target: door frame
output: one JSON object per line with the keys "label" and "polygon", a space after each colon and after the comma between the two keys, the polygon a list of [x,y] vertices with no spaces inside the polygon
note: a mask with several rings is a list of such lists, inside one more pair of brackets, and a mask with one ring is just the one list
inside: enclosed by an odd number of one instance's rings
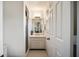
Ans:
{"label": "door frame", "polygon": [[[26,57],[29,51],[28,38],[28,24],[29,12],[27,7],[25,3],[25,1],[23,2],[24,6],[23,4],[24,8],[23,6],[24,12],[23,10],[24,16],[24,33],[25,45],[25,55]],[[26,14],[27,11],[27,16]],[[27,31],[26,30],[27,28]],[[26,34],[27,33],[27,36]]]}

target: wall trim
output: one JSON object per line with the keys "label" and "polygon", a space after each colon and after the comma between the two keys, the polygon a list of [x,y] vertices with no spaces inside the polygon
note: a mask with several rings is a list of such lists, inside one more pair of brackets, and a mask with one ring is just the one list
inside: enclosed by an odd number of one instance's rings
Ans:
{"label": "wall trim", "polygon": [[29,47],[26,53],[25,52],[25,57],[27,57],[30,50],[29,51]]}

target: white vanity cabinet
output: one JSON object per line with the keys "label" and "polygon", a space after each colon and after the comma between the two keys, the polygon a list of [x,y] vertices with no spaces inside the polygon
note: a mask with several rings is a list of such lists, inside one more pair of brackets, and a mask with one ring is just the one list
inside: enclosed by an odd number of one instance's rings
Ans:
{"label": "white vanity cabinet", "polygon": [[42,36],[38,35],[39,36],[35,35],[37,36],[33,35],[31,36],[30,37],[30,49],[45,49],[46,42],[45,44],[46,39],[45,36],[41,35]]}

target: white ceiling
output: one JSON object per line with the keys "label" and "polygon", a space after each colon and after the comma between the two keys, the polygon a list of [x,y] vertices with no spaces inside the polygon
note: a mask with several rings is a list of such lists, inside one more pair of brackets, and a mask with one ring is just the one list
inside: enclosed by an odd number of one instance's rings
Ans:
{"label": "white ceiling", "polygon": [[49,1],[25,1],[25,5],[29,8],[27,9],[36,10],[43,10],[48,8],[49,6]]}

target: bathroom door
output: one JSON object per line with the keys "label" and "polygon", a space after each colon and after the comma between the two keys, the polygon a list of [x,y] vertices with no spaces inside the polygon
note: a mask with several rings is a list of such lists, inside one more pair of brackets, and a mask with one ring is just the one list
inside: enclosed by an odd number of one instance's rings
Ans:
{"label": "bathroom door", "polygon": [[71,6],[72,8],[71,2],[65,2],[67,1],[63,2],[59,1],[61,2],[57,2],[55,5],[56,11],[56,23],[55,27],[56,25],[55,29],[56,27],[55,34],[55,56],[60,57],[69,57],[73,55],[72,51],[73,47],[72,42],[73,44],[72,40],[73,42],[72,34],[73,36],[73,19],[70,17],[72,17],[72,13],[71,15],[72,11]]}
{"label": "bathroom door", "polygon": [[51,56],[58,57],[69,57],[73,55],[72,52],[73,47],[72,42],[72,38],[71,38],[73,31],[72,33],[73,28],[72,27],[72,23],[73,23],[71,19],[71,2],[65,2],[67,1],[63,2],[62,1],[58,2],[53,2],[53,6],[52,4],[53,8],[53,10],[52,11],[53,13],[52,22],[49,18],[49,31],[50,35],[49,33],[50,40],[47,40],[46,44],[47,42],[47,45],[48,48],[47,49],[49,56],[53,57]]}

